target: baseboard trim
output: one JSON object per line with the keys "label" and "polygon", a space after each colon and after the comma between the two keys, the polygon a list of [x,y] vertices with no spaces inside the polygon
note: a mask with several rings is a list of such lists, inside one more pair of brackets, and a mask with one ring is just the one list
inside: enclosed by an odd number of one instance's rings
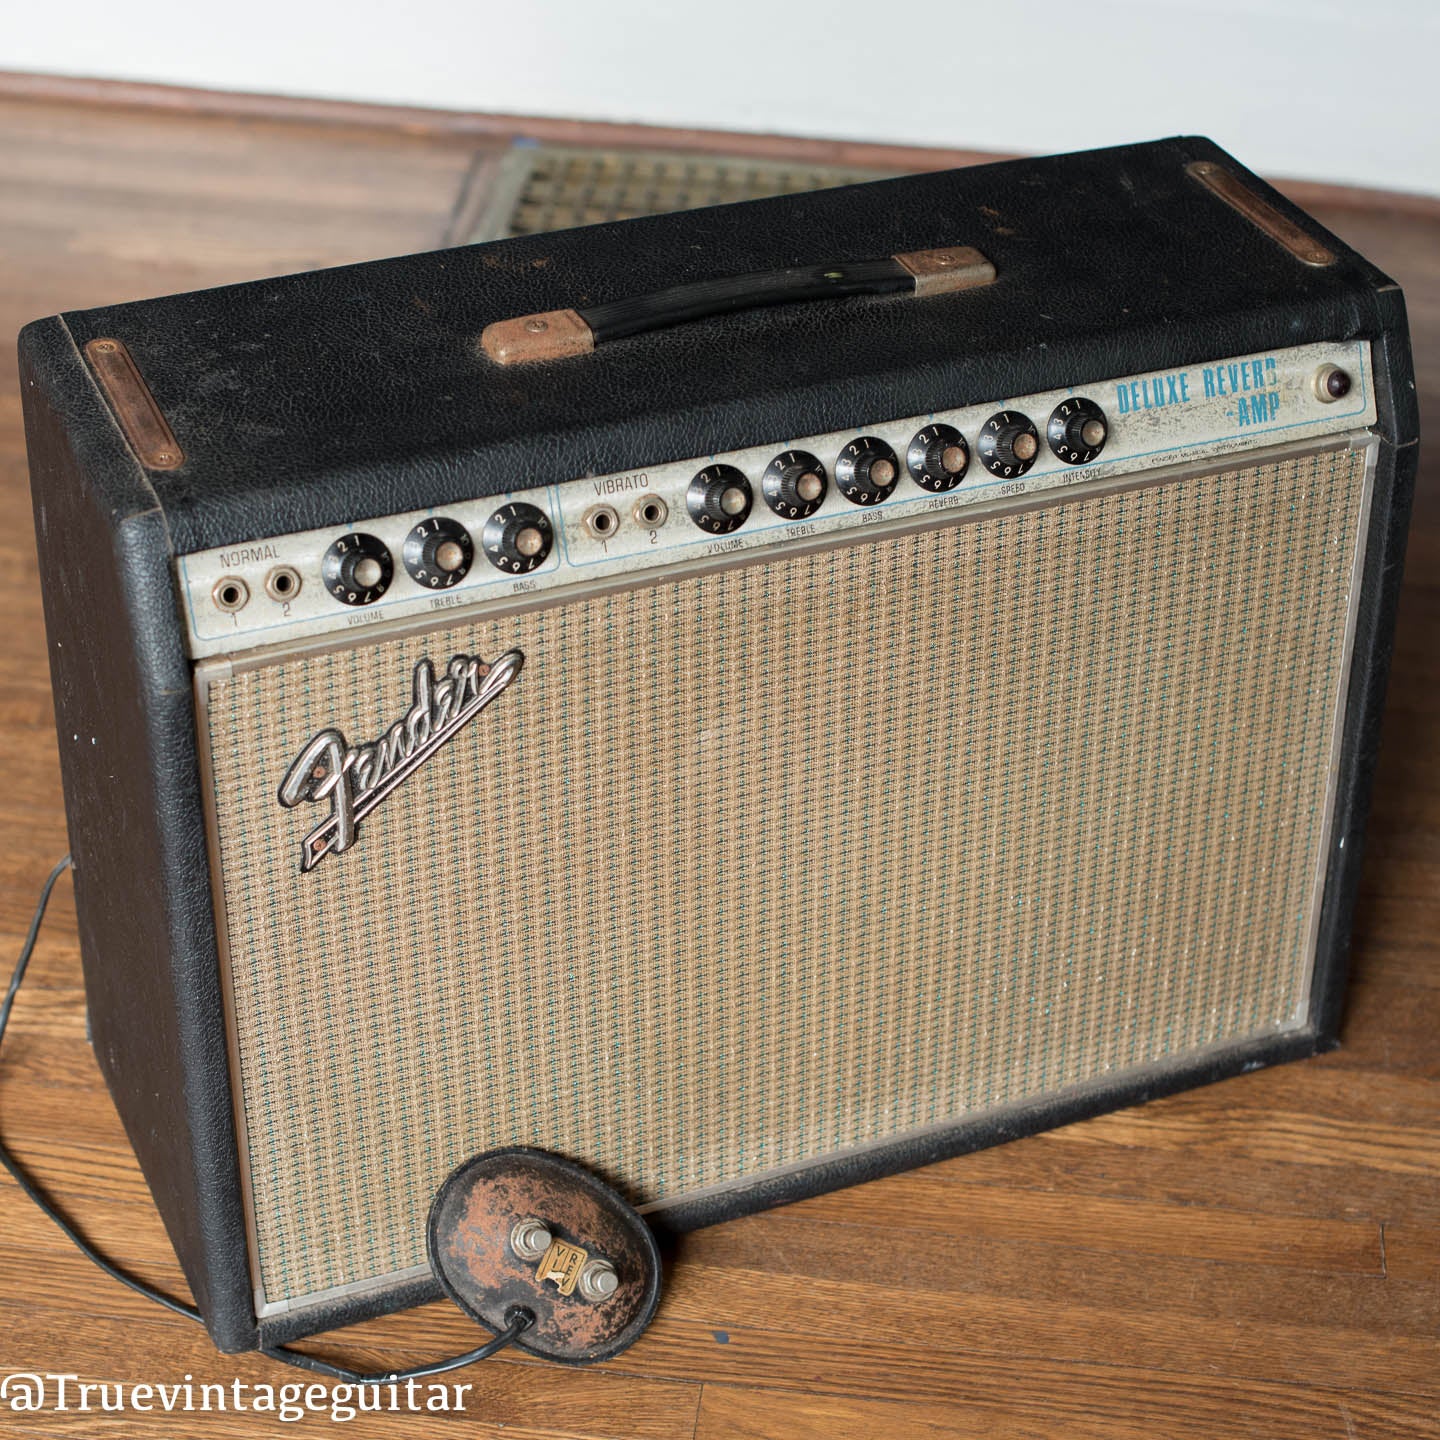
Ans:
{"label": "baseboard trim", "polygon": [[[738,154],[849,166],[918,171],[944,169],[1008,158],[1010,153],[655,126],[614,122],[472,112],[248,92],[226,91],[89,77],[0,70],[0,99],[149,110],[202,117],[305,124],[493,140],[502,143],[521,135],[553,143]],[[1272,179],[1271,183],[1302,207],[1324,206],[1411,215],[1440,220],[1440,196],[1378,190],[1303,180]]]}

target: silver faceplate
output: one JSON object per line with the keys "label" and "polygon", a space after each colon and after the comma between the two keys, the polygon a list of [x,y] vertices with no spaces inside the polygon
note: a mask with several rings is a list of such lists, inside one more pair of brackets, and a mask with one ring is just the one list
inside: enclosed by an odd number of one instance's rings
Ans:
{"label": "silver faceplate", "polygon": [[[1023,396],[1003,396],[962,408],[863,423],[821,436],[774,437],[762,445],[652,465],[387,517],[357,516],[341,525],[179,556],[175,563],[189,653],[196,658],[243,652],[316,636],[356,634],[361,627],[452,612],[618,575],[843,534],[849,530],[912,521],[927,513],[1103,482],[1121,476],[1364,428],[1377,419],[1369,342],[1347,341],[1264,352]],[[842,498],[834,483],[834,463],[843,446],[863,434],[887,441],[902,462],[914,433],[934,421],[952,425],[964,435],[973,457],[961,485],[948,493],[930,494],[906,475],[884,503],[862,508]],[[331,543],[353,529],[382,539],[394,558],[394,579],[380,601],[352,608],[331,597],[321,581],[321,560]],[[522,578],[504,574],[489,564],[477,543],[487,517],[517,499],[544,509],[555,529],[555,545],[542,566]],[[412,527],[434,514],[463,524],[477,541],[473,565],[462,582],[437,594],[412,581],[400,560],[404,540]],[[697,470],[718,460],[744,470],[755,492],[751,514],[741,529],[720,538],[702,532],[687,514],[685,492]],[[784,521],[765,506],[760,477],[773,456],[790,448],[813,453],[832,477],[823,505],[805,521]],[[984,421],[1001,409],[1026,413],[1041,433],[1040,457],[1024,477],[1000,480],[985,470],[974,448]],[[1065,465],[1044,444],[1045,424],[1057,404],[1077,394],[1090,398],[1106,412],[1110,432],[1102,456],[1087,466]],[[1319,399],[1315,376],[1329,364],[1348,372],[1353,386],[1339,402]],[[225,611],[214,600],[219,581],[242,580],[250,599],[238,610]],[[271,598],[265,583],[276,567],[290,567],[302,583],[288,599]],[[620,524],[602,540],[586,529],[586,517],[599,505],[611,506]],[[637,501],[661,498],[669,516],[654,529],[636,519]]]}

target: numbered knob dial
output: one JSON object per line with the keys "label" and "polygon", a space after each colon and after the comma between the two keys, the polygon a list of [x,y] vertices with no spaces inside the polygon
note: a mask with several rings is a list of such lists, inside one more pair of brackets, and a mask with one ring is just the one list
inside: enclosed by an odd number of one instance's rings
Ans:
{"label": "numbered knob dial", "polygon": [[784,519],[804,519],[813,514],[823,503],[828,486],[827,474],[823,464],[809,452],[789,450],[773,458],[762,475],[762,493],[769,508]]}
{"label": "numbered knob dial", "polygon": [[537,506],[524,502],[512,502],[495,511],[487,520],[482,531],[481,544],[486,557],[497,569],[513,575],[531,572],[544,562],[553,547],[553,529],[547,514]]}
{"label": "numbered knob dial", "polygon": [[711,534],[727,534],[739,528],[749,516],[753,500],[752,486],[746,475],[736,467],[724,464],[714,464],[704,468],[694,476],[686,492],[687,511],[696,525]]}
{"label": "numbered knob dial", "polygon": [[932,492],[944,492],[959,484],[968,467],[970,456],[963,435],[952,426],[937,423],[925,427],[914,436],[907,450],[906,461],[910,475],[922,488]]}
{"label": "numbered knob dial", "polygon": [[984,466],[991,474],[1003,479],[1014,478],[1025,473],[1033,466],[1039,452],[1038,432],[1032,421],[1020,412],[1002,411],[990,417],[983,426],[977,441],[977,451]]}
{"label": "numbered knob dial", "polygon": [[847,444],[840,453],[835,465],[835,481],[840,492],[847,500],[860,505],[870,505],[882,502],[894,491],[901,474],[899,462],[894,451],[881,439],[874,437],[862,437]]}
{"label": "numbered knob dial", "polygon": [[1108,424],[1104,413],[1098,405],[1084,396],[1064,400],[1052,413],[1047,424],[1047,440],[1052,451],[1063,462],[1073,465],[1085,464],[1094,460],[1103,449],[1108,437]]}
{"label": "numbered knob dial", "polygon": [[408,534],[402,549],[402,559],[408,573],[416,583],[429,589],[448,588],[462,580],[469,571],[473,558],[473,541],[467,529],[457,521],[446,517],[432,517],[417,524]]}
{"label": "numbered knob dial", "polygon": [[370,534],[354,532],[342,536],[329,547],[322,560],[322,579],[325,587],[333,597],[348,605],[361,606],[373,603],[384,595],[393,578],[393,561],[390,551],[381,540]]}

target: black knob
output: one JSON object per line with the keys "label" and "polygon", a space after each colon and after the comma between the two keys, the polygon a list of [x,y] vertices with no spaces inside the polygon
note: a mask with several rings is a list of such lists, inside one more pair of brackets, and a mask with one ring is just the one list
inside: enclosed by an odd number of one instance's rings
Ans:
{"label": "black knob", "polygon": [[773,458],[762,475],[762,493],[769,508],[784,519],[803,519],[809,517],[823,504],[828,486],[827,474],[823,464],[813,455],[805,451],[789,450]]}
{"label": "black knob", "polygon": [[944,492],[959,484],[969,464],[969,451],[962,434],[952,426],[936,423],[923,428],[913,437],[907,450],[906,461],[910,475],[922,488],[932,492]]}
{"label": "black knob", "polygon": [[538,567],[548,556],[553,546],[553,531],[550,520],[541,508],[526,502],[512,502],[495,511],[487,520],[482,530],[481,545],[487,559],[497,568],[507,573],[527,573]]}
{"label": "black knob", "polygon": [[866,436],[848,443],[842,450],[835,464],[835,481],[840,493],[848,500],[861,506],[882,503],[894,490],[902,473],[894,450],[880,438]]}
{"label": "black knob", "polygon": [[381,540],[370,534],[355,532],[342,536],[329,547],[322,561],[322,580],[329,593],[344,604],[355,606],[369,605],[384,595],[393,577],[393,561],[390,551]]}
{"label": "black knob", "polygon": [[753,499],[752,488],[746,475],[736,467],[724,464],[714,464],[704,468],[694,476],[687,489],[686,497],[687,509],[695,525],[712,534],[727,534],[739,528],[749,516]]}
{"label": "black knob", "polygon": [[1047,424],[1047,439],[1052,452],[1065,463],[1078,466],[1093,461],[1103,449],[1108,437],[1108,423],[1102,409],[1086,397],[1073,397],[1062,402],[1052,413]]}
{"label": "black knob", "polygon": [[977,451],[984,466],[992,474],[1004,480],[1022,475],[1032,467],[1039,453],[1038,431],[1032,421],[1020,412],[1002,411],[990,417],[983,426],[977,441]]}
{"label": "black knob", "polygon": [[449,588],[465,577],[473,561],[473,541],[467,529],[457,521],[446,517],[431,517],[417,524],[408,534],[402,548],[402,559],[407,571],[416,583],[430,589]]}

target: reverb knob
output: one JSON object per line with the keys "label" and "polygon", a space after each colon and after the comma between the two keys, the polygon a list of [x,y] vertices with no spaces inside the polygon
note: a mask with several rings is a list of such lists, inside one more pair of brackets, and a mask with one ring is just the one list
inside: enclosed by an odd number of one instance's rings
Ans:
{"label": "reverb knob", "polygon": [[1034,464],[1039,452],[1038,432],[1033,422],[1023,413],[1005,410],[991,416],[982,427],[976,447],[982,463],[991,474],[1003,479],[1014,478],[1027,472]]}
{"label": "reverb knob", "polygon": [[796,450],[789,450],[774,457],[762,475],[762,493],[767,504],[773,512],[785,519],[803,519],[809,517],[823,504],[828,486],[826,468],[812,453]]}
{"label": "reverb knob", "polygon": [[739,528],[749,516],[753,500],[752,488],[748,477],[735,466],[717,463],[707,466],[695,475],[687,488],[686,497],[687,510],[696,525],[711,534],[727,534]]}
{"label": "reverb knob", "polygon": [[487,520],[482,530],[481,545],[487,560],[499,570],[513,574],[523,574],[534,570],[547,558],[553,546],[553,529],[549,518],[541,508],[527,502],[512,502],[497,509]]}
{"label": "reverb knob", "polygon": [[337,539],[327,550],[322,561],[322,579],[326,589],[333,597],[348,605],[361,606],[371,604],[385,594],[393,577],[393,559],[388,548],[378,537],[362,532],[352,532]]}
{"label": "reverb knob", "polygon": [[968,467],[970,456],[963,434],[950,425],[935,422],[916,433],[907,449],[906,462],[911,477],[923,488],[932,492],[944,492],[959,484]]}
{"label": "reverb knob", "polygon": [[900,466],[894,450],[879,437],[863,436],[845,445],[835,463],[835,479],[837,488],[846,499],[858,505],[870,505],[882,502],[893,492],[900,479]]}
{"label": "reverb knob", "polygon": [[468,572],[473,559],[473,541],[467,529],[457,521],[447,517],[430,517],[418,523],[408,534],[402,548],[402,560],[408,573],[416,583],[430,589],[449,588],[463,579]]}
{"label": "reverb knob", "polygon": [[1073,397],[1061,402],[1052,413],[1047,424],[1047,439],[1052,452],[1066,464],[1077,465],[1089,463],[1099,455],[1108,437],[1108,423],[1101,407],[1086,397]]}

